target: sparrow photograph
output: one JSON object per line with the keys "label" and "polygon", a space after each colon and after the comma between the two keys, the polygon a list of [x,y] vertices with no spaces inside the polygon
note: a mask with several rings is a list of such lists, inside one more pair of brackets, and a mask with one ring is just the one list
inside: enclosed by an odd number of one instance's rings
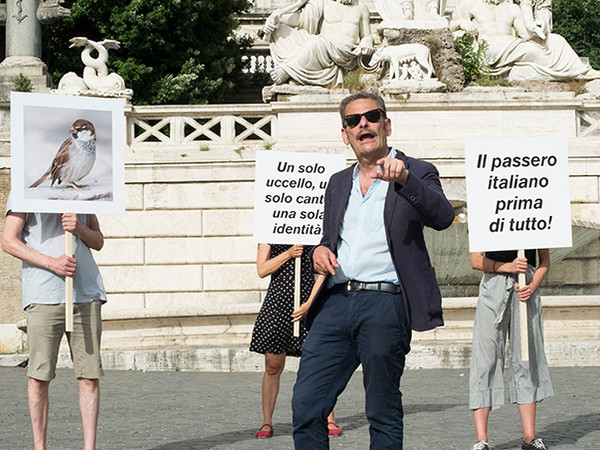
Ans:
{"label": "sparrow photograph", "polygon": [[77,110],[39,106],[26,106],[24,117],[24,158],[26,167],[25,178],[25,198],[44,198],[94,200],[111,200],[111,169],[111,118],[109,112]]}
{"label": "sparrow photograph", "polygon": [[86,186],[78,183],[90,173],[96,159],[96,135],[94,126],[90,121],[80,118],[73,123],[69,131],[70,136],[63,141],[51,164],[46,172],[29,187],[34,188],[40,186],[47,178],[51,182],[50,186],[54,188],[55,182],[57,187],[64,183],[64,187],[68,186],[74,189],[82,189]]}

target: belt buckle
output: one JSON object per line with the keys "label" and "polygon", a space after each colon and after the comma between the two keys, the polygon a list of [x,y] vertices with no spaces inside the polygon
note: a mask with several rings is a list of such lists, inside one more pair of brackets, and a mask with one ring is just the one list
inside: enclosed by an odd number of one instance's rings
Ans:
{"label": "belt buckle", "polygon": [[346,291],[348,292],[352,292],[357,290],[355,286],[357,283],[357,282],[353,280],[349,280],[346,284]]}

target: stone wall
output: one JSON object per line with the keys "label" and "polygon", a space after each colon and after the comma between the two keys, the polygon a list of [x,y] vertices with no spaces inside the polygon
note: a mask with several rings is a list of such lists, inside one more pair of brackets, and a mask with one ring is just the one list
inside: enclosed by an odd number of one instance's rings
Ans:
{"label": "stone wall", "polygon": [[[16,337],[18,334],[15,324],[24,318],[24,314],[21,307],[21,265],[19,261],[4,252],[0,252],[0,327],[7,326],[7,331],[13,338],[7,342],[0,339],[0,354],[9,351],[14,351],[14,348],[5,348],[5,344],[20,346],[20,343]],[[0,219],[0,230],[4,230],[4,220],[5,216],[4,211],[11,183],[9,169],[0,169],[0,201],[2,212]]]}
{"label": "stone wall", "polygon": [[[262,290],[266,287],[266,281],[258,278],[254,265],[256,245],[253,241],[253,165],[240,161],[191,163],[182,170],[179,164],[156,163],[145,170],[139,167],[129,167],[127,171],[127,211],[125,215],[103,215],[99,217],[106,239],[105,248],[94,255],[100,266],[110,297],[105,309],[106,317],[138,319],[138,323],[128,322],[133,328],[164,327],[171,330],[167,334],[178,340],[184,327],[209,326],[220,332],[225,328],[235,328],[229,319],[218,319],[227,309],[260,302]],[[133,331],[131,336],[138,340],[138,345],[163,345],[152,335],[140,336]],[[116,330],[108,322],[105,331],[107,336],[122,329],[123,323],[115,324]],[[216,345],[222,345],[223,341],[212,341]]]}

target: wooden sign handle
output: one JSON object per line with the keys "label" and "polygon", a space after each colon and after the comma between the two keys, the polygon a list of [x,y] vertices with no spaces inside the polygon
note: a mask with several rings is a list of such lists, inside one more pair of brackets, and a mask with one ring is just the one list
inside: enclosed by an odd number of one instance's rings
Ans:
{"label": "wooden sign handle", "polygon": [[[522,361],[529,361],[528,329],[527,312],[527,302],[519,301],[519,315],[520,331],[521,355]],[[518,283],[520,288],[526,285],[526,273],[518,273]],[[518,250],[518,258],[525,258],[525,250]]]}
{"label": "wooden sign handle", "polygon": [[[297,310],[300,306],[301,280],[301,256],[294,258],[294,310]],[[293,323],[293,337],[300,337],[300,322],[297,321]]]}
{"label": "wooden sign handle", "polygon": [[[65,276],[65,332],[73,332],[73,278],[69,276]],[[71,231],[65,231],[65,254],[70,257],[74,256],[73,255],[73,236]]]}

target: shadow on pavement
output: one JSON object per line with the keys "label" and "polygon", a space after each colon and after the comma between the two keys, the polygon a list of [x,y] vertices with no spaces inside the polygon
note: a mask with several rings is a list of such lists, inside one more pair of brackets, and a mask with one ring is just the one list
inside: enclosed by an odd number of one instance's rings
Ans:
{"label": "shadow on pavement", "polygon": [[[549,448],[561,445],[574,445],[580,439],[593,432],[598,431],[600,424],[600,412],[595,414],[581,415],[568,421],[556,422],[547,426],[541,431],[537,431],[538,436],[542,438],[544,442]],[[520,447],[521,443],[521,439],[517,439],[494,446],[497,449],[512,449]]]}
{"label": "shadow on pavement", "polygon": [[[164,444],[153,448],[152,450],[174,450],[197,449],[205,449],[220,445],[231,445],[242,441],[255,440],[255,434],[258,429],[242,429],[200,438],[197,438]],[[461,405],[455,404],[422,404],[420,405],[405,405],[404,410],[405,416],[410,414],[438,412],[453,408]],[[347,432],[369,425],[363,412],[354,415],[339,417],[336,414],[336,420],[342,427]],[[293,429],[291,423],[278,422],[273,424],[276,436],[292,436]]]}

